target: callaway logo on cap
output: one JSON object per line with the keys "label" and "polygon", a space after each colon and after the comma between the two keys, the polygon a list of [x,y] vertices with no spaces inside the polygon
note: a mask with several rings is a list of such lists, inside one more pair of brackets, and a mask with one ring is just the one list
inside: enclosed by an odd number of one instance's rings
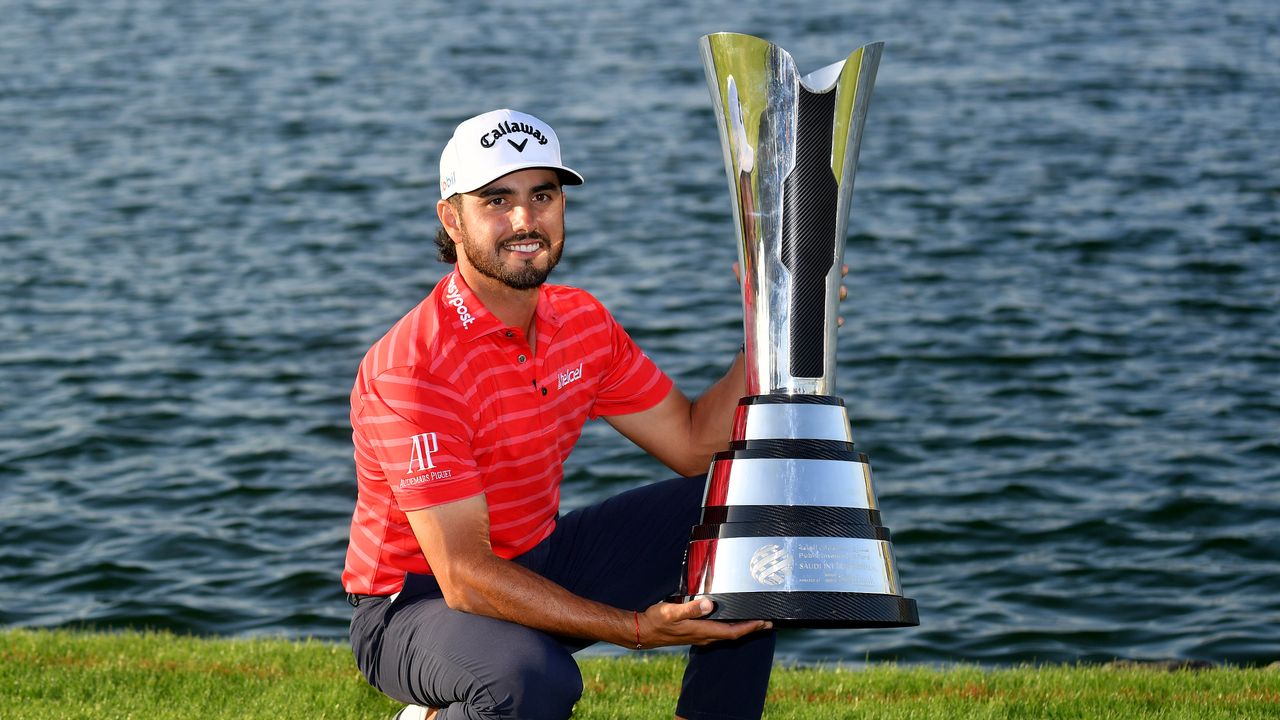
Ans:
{"label": "callaway logo on cap", "polygon": [[562,164],[557,136],[550,126],[531,115],[507,109],[501,109],[475,116],[459,124],[443,151],[440,163],[441,198],[446,199],[455,194],[473,191],[508,173],[529,168],[549,168],[557,171],[564,185],[581,185],[584,179],[576,172]]}

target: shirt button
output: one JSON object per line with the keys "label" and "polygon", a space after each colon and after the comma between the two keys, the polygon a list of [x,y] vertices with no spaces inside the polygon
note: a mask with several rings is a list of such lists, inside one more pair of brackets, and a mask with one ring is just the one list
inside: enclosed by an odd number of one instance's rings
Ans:
{"label": "shirt button", "polygon": [[512,331],[508,330],[504,333],[506,337],[510,338],[514,337],[514,332]]}
{"label": "shirt button", "polygon": [[541,389],[541,393],[543,396],[547,395],[547,391],[548,392],[546,387],[542,387]]}
{"label": "shirt button", "polygon": [[517,357],[518,362],[523,363],[525,362],[527,358],[524,354],[522,354]]}

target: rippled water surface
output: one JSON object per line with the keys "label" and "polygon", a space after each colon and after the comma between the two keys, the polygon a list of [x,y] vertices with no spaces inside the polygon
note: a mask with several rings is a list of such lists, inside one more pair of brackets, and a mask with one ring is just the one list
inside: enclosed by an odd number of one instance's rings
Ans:
{"label": "rippled water surface", "polygon": [[[381,0],[238,2],[0,0],[0,440],[0,625],[154,626],[198,633],[343,636],[349,612],[338,584],[354,490],[346,399],[360,355],[446,271],[431,253],[437,153],[458,120],[494,106],[522,107],[556,124],[569,162],[589,179],[570,194],[569,249],[557,279],[596,292],[688,393],[715,380],[742,339],[728,194],[695,40],[703,33],[727,29],[762,35],[791,50],[806,71],[875,39],[887,42],[864,140],[846,257],[852,267],[838,379],[860,448],[870,455],[906,591],[919,602],[922,624],[915,630],[795,632],[784,637],[782,655],[801,660],[1015,661],[1169,657],[1259,664],[1280,659],[1280,175],[1280,11],[1273,2],[1063,2],[700,3],[696,10],[634,0],[570,10],[542,0],[500,5]],[[568,469],[565,504],[572,508],[665,473],[604,426],[590,425]]]}

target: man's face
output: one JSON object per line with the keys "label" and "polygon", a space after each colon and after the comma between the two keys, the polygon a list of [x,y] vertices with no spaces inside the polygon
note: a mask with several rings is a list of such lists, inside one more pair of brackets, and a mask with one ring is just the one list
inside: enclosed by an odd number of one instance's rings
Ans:
{"label": "man's face", "polygon": [[542,285],[561,257],[564,238],[564,198],[557,173],[546,169],[527,169],[508,174],[473,192],[462,194],[457,228],[449,230],[461,247],[459,262],[468,264],[480,274],[516,290],[528,290]]}

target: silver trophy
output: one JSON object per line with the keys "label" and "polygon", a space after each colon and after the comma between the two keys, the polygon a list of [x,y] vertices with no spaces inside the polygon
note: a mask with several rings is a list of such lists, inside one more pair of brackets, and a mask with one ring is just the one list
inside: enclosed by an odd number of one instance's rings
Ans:
{"label": "silver trophy", "polygon": [[707,597],[715,602],[713,620],[769,619],[780,625],[807,627],[900,627],[920,624],[915,601],[902,596],[889,532],[881,523],[866,455],[855,451],[843,400],[834,396],[837,308],[849,208],[862,132],[883,43],[866,44],[843,60],[801,77],[789,53],[759,37],[719,32],[700,39],[701,54],[718,121],[738,236],[744,310],[747,393],[737,407],[729,450],[716,455],[708,473],[701,523],[693,529],[678,600]]}

